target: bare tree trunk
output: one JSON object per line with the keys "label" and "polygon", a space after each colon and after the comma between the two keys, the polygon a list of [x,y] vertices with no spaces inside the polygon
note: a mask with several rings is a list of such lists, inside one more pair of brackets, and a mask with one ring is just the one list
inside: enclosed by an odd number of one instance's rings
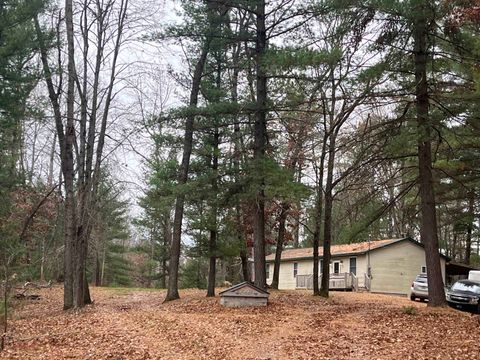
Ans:
{"label": "bare tree trunk", "polygon": [[241,265],[242,269],[242,274],[243,280],[247,282],[251,282],[250,269],[249,270],[247,251],[246,253],[246,249],[242,249],[240,252]]}
{"label": "bare tree trunk", "polygon": [[53,185],[53,180],[54,162],[55,154],[56,142],[57,138],[55,134],[53,134],[53,140],[51,149],[50,154],[49,164],[49,168],[47,180],[47,185],[48,187],[52,187]]}
{"label": "bare tree trunk", "polygon": [[[83,293],[84,297],[83,300],[83,304],[91,304],[92,302],[90,293],[89,288],[88,279],[85,273],[84,278],[84,288]],[[86,259],[85,261],[85,269],[86,267]]]}
{"label": "bare tree trunk", "polygon": [[96,287],[100,286],[100,260],[99,253],[98,249],[96,249],[95,254],[95,278],[94,276],[95,285]]}
{"label": "bare tree trunk", "polygon": [[45,263],[45,249],[46,245],[45,244],[46,240],[45,237],[42,237],[41,246],[41,253],[40,272],[40,279],[42,282],[45,281],[44,269]]}
{"label": "bare tree trunk", "polygon": [[[86,279],[85,274],[86,252],[85,237],[84,232],[86,231],[83,220],[85,212],[87,191],[82,175],[78,188],[77,201],[78,209],[75,213],[79,216],[75,218],[74,242],[75,242],[74,248],[75,260],[73,266],[73,307],[82,307],[85,303],[85,287]],[[68,71],[67,100],[67,123],[71,116],[73,121],[75,101],[75,95],[74,90],[77,77],[75,65],[74,46],[73,4],[71,0],[66,0],[65,17],[67,32]],[[84,114],[86,106],[82,95],[82,116]],[[83,158],[77,157],[77,159],[80,163],[80,168],[83,169]],[[75,129],[72,128],[73,136],[75,136]],[[85,125],[82,118],[81,127]],[[81,132],[81,139],[83,139],[83,129]],[[81,151],[83,151],[83,142],[81,145]],[[84,172],[81,169],[80,174]]]}
{"label": "bare tree trunk", "polygon": [[[73,293],[73,275],[75,256],[74,258],[75,244],[75,209],[73,185],[73,173],[64,173],[65,183],[65,212],[64,216],[65,230],[64,270],[64,309],[69,309],[74,306]],[[73,172],[73,165],[67,168]],[[71,160],[73,160],[73,153],[70,152]]]}
{"label": "bare tree trunk", "polygon": [[157,235],[156,228],[156,222],[154,222],[152,230],[150,234],[150,263],[148,266],[148,274],[147,287],[150,288],[152,284],[152,279],[154,274],[154,270],[155,266],[154,267],[155,251],[155,240]]}
{"label": "bare tree trunk", "polygon": [[471,257],[472,237],[472,233],[474,225],[475,217],[474,210],[475,192],[474,190],[470,190],[468,194],[468,202],[469,204],[468,209],[469,221],[467,229],[467,233],[465,247],[465,263],[470,265]]}
{"label": "bare tree trunk", "polygon": [[254,156],[255,168],[259,173],[255,175],[259,178],[257,186],[258,186],[253,207],[254,267],[255,272],[254,279],[255,286],[265,289],[266,285],[265,237],[265,219],[264,168],[267,140],[266,111],[267,99],[267,78],[262,61],[265,52],[267,48],[266,38],[265,15],[265,1],[258,1],[256,9],[256,46],[255,50],[256,58],[256,109],[254,131]]}
{"label": "bare tree trunk", "polygon": [[[171,225],[170,212],[168,212],[164,225],[163,240],[163,245],[164,249],[168,249],[171,243],[172,235],[171,229]],[[162,272],[161,281],[160,285],[162,289],[167,287],[167,281],[166,283],[167,277],[167,262],[168,258],[166,253],[162,254]]]}
{"label": "bare tree trunk", "polygon": [[[299,199],[295,204],[296,206],[296,210],[297,210],[294,217],[294,227],[293,244],[293,248],[298,248],[299,246],[300,234],[301,203]],[[302,175],[302,168],[301,163],[298,169],[298,173],[297,182],[301,183]]]}
{"label": "bare tree trunk", "polygon": [[[43,73],[47,87],[49,97],[54,113],[56,132],[59,143],[61,166],[61,171],[59,174],[59,184],[62,183],[61,179],[63,173],[65,192],[64,231],[64,277],[64,310],[73,307],[73,252],[75,229],[75,208],[73,186],[73,146],[74,136],[73,113],[73,93],[74,89],[72,80],[69,75],[69,85],[67,95],[67,127],[64,134],[62,115],[59,100],[59,95],[62,89],[55,90],[52,78],[52,73],[48,61],[48,55],[42,32],[39,24],[38,17],[34,16],[34,24],[40,51]],[[72,21],[72,0],[66,0],[66,17],[68,12],[69,29],[68,32],[70,42],[73,36]],[[60,30],[60,19],[57,25],[57,34]],[[51,159],[51,167],[53,164],[53,159]],[[69,54],[69,60],[73,54]],[[52,146],[52,155],[54,150]]]}
{"label": "bare tree trunk", "polygon": [[421,206],[421,220],[420,231],[421,241],[425,247],[425,251],[429,292],[429,299],[428,306],[437,307],[446,305],[440,259],[435,202],[434,186],[432,172],[431,135],[433,125],[429,116],[429,99],[427,77],[427,55],[428,47],[427,42],[429,26],[427,20],[428,5],[425,1],[415,11],[414,27],[413,31],[414,43],[416,113],[417,113],[418,137],[419,175]]}
{"label": "bare tree trunk", "polygon": [[100,278],[100,286],[104,286],[105,282],[104,281],[105,272],[106,254],[106,245],[104,242],[103,247],[102,262]]}
{"label": "bare tree trunk", "polygon": [[[236,196],[235,205],[235,216],[236,222],[237,240],[240,247],[239,256],[241,260],[241,267],[243,280],[247,282],[251,281],[249,273],[247,250],[247,245],[242,233],[243,224],[242,219],[242,212],[239,199]],[[238,185],[240,182],[240,167],[242,150],[242,137],[240,125],[236,116],[234,118],[234,134],[233,138],[234,142],[234,153],[233,160],[235,184]],[[239,66],[235,66],[233,71],[232,80],[232,103],[238,103],[238,88]],[[242,47],[242,43],[238,43],[233,56],[233,63],[238,64]],[[245,17],[240,18],[240,31],[244,31]]]}
{"label": "bare tree trunk", "polygon": [[[209,248],[210,257],[209,262],[209,270],[207,292],[207,297],[215,297],[216,260],[217,242],[217,203],[218,181],[217,179],[218,175],[218,154],[220,137],[218,128],[217,126],[213,137],[212,156],[212,170],[213,174],[212,185],[212,192],[214,197],[212,207],[212,222],[210,231]],[[220,71],[219,73],[218,81],[220,81]]]}
{"label": "bare tree trunk", "polygon": [[43,71],[51,104],[53,108],[55,121],[56,131],[59,142],[61,165],[61,171],[60,175],[63,174],[65,191],[65,203],[64,226],[65,239],[64,256],[64,309],[69,309],[74,306],[73,295],[73,280],[75,233],[76,223],[74,189],[73,178],[73,146],[75,133],[73,113],[74,111],[74,81],[73,72],[74,68],[73,59],[73,9],[71,0],[66,0],[65,5],[65,12],[67,27],[68,57],[69,62],[67,98],[67,122],[65,132],[64,132],[61,109],[59,101],[60,89],[56,92],[52,79],[52,73],[48,61],[48,56],[41,29],[37,17],[33,18],[40,50]]}
{"label": "bare tree trunk", "polygon": [[458,235],[455,231],[453,234],[452,248],[451,251],[451,256],[453,259],[454,260],[458,260],[456,259],[457,255],[457,245]]}
{"label": "bare tree trunk", "polygon": [[73,20],[73,4],[72,0],[65,0],[65,20],[67,32],[68,75],[67,92],[67,122],[65,134],[64,155],[62,163],[65,185],[65,222],[66,226],[65,243],[64,270],[65,275],[64,286],[64,310],[78,305],[82,300],[77,296],[79,291],[83,286],[74,275],[77,264],[81,259],[78,259],[76,241],[76,219],[74,185],[74,165],[73,146],[75,139],[74,115],[75,97],[74,90],[75,82],[74,43]]}
{"label": "bare tree trunk", "polygon": [[[178,277],[182,226],[185,196],[182,192],[176,198],[172,240],[171,244],[169,270],[169,278],[167,294],[164,301],[171,301],[179,298],[178,287]],[[194,125],[195,115],[189,115],[186,120],[183,147],[183,154],[178,176],[178,187],[187,183],[190,160],[192,149]],[[211,36],[205,42],[199,59],[196,65],[193,78],[189,104],[192,109],[196,107],[198,102],[198,98],[203,71],[210,46]]]}
{"label": "bare tree trunk", "polygon": [[281,258],[286,230],[286,220],[290,206],[288,203],[282,202],[281,207],[281,211],[279,217],[279,228],[277,237],[275,257],[274,268],[271,286],[274,289],[278,289],[279,281],[279,274]]}
{"label": "bare tree trunk", "polygon": [[329,284],[330,270],[331,250],[332,224],[333,196],[333,175],[335,154],[336,132],[331,132],[329,142],[329,146],[327,168],[327,176],[325,190],[325,204],[324,227],[323,252],[323,263],[321,285],[319,295],[323,297],[329,297]]}
{"label": "bare tree trunk", "polygon": [[315,217],[315,225],[313,237],[313,295],[320,295],[319,280],[319,254],[320,238],[321,226],[323,207],[323,188],[324,166],[326,147],[326,135],[322,145],[322,151],[320,161],[320,165],[318,170],[318,182],[316,192]]}
{"label": "bare tree trunk", "polygon": [[2,333],[0,340],[0,351],[3,351],[5,346],[5,338],[7,333],[8,325],[8,301],[9,281],[8,264],[9,260],[7,260],[7,255],[5,254],[4,274],[3,305],[3,319],[4,317]]}
{"label": "bare tree trunk", "polygon": [[[170,253],[169,274],[169,279],[167,293],[166,297],[164,301],[171,301],[179,298],[178,289],[178,278],[181,238],[181,231],[183,218],[185,195],[181,192],[176,198],[172,237]],[[207,2],[208,10],[211,14],[213,21],[211,21],[209,30],[202,46],[201,54],[195,68],[192,81],[189,104],[191,110],[194,110],[197,106],[202,76],[212,40],[219,30],[221,23],[218,18],[222,18],[226,15],[228,8],[223,8],[219,11],[221,4],[216,2]],[[192,149],[195,115],[191,113],[186,120],[183,147],[183,154],[178,176],[178,185],[181,186],[187,183],[188,179],[188,174]]]}
{"label": "bare tree trunk", "polygon": [[[105,44],[103,40],[107,35],[108,26],[104,24],[105,19],[111,14],[112,3],[97,6],[98,15],[96,20],[97,28],[97,40],[98,44],[95,65],[92,101],[88,132],[86,143],[86,155],[84,160],[85,166],[84,176],[79,185],[80,192],[78,195],[80,199],[80,219],[77,228],[79,246],[81,246],[82,266],[77,268],[78,272],[77,276],[83,278],[83,301],[82,305],[92,303],[86,276],[86,263],[88,252],[88,244],[92,229],[92,225],[87,213],[94,211],[97,198],[97,192],[102,170],[103,151],[105,142],[107,124],[109,112],[113,97],[113,91],[117,75],[117,62],[122,43],[129,5],[129,0],[120,0],[118,11],[114,46],[110,68],[110,77],[104,97],[103,113],[101,117],[99,134],[96,133],[97,111],[98,107],[97,102],[101,65],[105,60],[104,54]],[[81,99],[85,100],[87,90],[85,87]],[[96,138],[97,146],[94,151]]]}
{"label": "bare tree trunk", "polygon": [[217,232],[214,230],[210,230],[209,248],[209,252],[211,253],[209,260],[209,271],[208,276],[207,293],[207,297],[215,297],[215,289],[216,267],[216,257],[215,253],[216,249],[216,240]]}
{"label": "bare tree trunk", "polygon": [[165,257],[164,259],[162,259],[162,270],[160,281],[160,288],[165,289],[166,287],[167,281],[166,283],[167,277],[167,262]]}
{"label": "bare tree trunk", "polygon": [[29,167],[28,162],[28,160],[24,160],[27,162],[26,165],[27,170],[28,174],[28,184],[32,184],[34,169],[37,156],[36,150],[36,146],[38,135],[38,123],[35,122],[33,132],[33,137],[31,145],[31,158],[30,156],[31,162]]}
{"label": "bare tree trunk", "polygon": [[[170,251],[169,278],[168,291],[165,300],[166,301],[174,300],[179,298],[178,289],[178,276],[180,252],[181,236],[185,196],[184,194],[179,194],[176,199],[172,241]],[[187,117],[184,139],[182,163],[180,168],[178,180],[178,187],[186,184],[188,177],[188,171],[192,149],[193,130],[194,116]],[[196,94],[193,94],[193,87],[192,90],[192,95],[195,95],[195,105],[197,100],[199,85],[200,81],[198,81],[198,85],[196,87]]]}

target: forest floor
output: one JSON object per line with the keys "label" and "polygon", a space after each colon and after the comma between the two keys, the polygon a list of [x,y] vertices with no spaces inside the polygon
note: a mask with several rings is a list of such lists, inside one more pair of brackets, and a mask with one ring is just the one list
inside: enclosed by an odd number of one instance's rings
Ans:
{"label": "forest floor", "polygon": [[7,335],[6,350],[0,354],[0,358],[23,359],[413,359],[480,359],[480,316],[449,309],[429,309],[424,303],[412,302],[405,298],[365,293],[352,293],[334,292],[328,300],[314,297],[306,292],[271,291],[270,304],[264,308],[229,309],[219,305],[219,298],[205,298],[205,291],[185,290],[180,292],[181,300],[162,304],[165,294],[164,290],[101,288],[92,288],[93,304],[79,311],[62,311],[62,288],[55,287],[39,291],[42,300],[17,302]]}

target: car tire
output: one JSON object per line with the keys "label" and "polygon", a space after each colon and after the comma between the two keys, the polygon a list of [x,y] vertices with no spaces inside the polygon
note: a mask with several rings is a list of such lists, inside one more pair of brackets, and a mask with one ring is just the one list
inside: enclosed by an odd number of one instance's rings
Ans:
{"label": "car tire", "polygon": [[410,300],[413,301],[415,301],[415,297],[412,293],[410,296]]}

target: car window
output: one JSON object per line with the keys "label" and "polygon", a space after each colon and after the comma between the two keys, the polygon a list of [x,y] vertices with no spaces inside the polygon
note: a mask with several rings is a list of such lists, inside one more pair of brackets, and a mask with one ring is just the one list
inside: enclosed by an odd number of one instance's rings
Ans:
{"label": "car window", "polygon": [[423,277],[417,277],[415,281],[421,283],[427,283],[427,278]]}
{"label": "car window", "polygon": [[451,289],[457,291],[466,291],[473,292],[479,294],[480,294],[480,285],[473,284],[469,283],[456,282],[452,287]]}

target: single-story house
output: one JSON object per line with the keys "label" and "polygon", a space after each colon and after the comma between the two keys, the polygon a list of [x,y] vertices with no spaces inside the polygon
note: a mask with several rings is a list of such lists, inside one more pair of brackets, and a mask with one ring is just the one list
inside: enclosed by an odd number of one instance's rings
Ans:
{"label": "single-story house", "polygon": [[[405,238],[380,240],[331,246],[330,281],[330,289],[352,290],[365,289],[372,292],[406,295],[410,292],[411,283],[419,273],[426,273],[425,254],[423,245],[409,237]],[[282,252],[279,276],[279,289],[311,289],[313,285],[313,248],[299,248],[295,249],[286,249]],[[266,256],[267,268],[267,284],[271,284],[275,254]],[[441,266],[444,283],[447,257],[441,254]],[[320,246],[319,251],[320,262],[318,271],[321,272],[323,250]]]}

